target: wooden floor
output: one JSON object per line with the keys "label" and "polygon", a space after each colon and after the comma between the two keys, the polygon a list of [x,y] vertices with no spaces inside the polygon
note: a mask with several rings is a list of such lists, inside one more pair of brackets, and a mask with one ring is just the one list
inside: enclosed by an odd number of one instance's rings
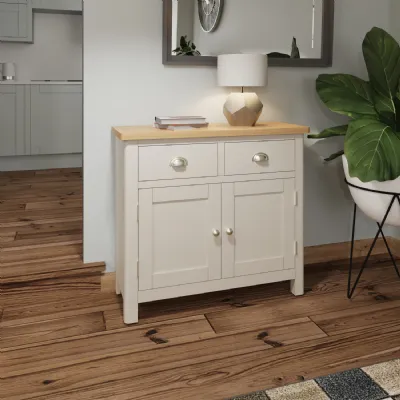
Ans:
{"label": "wooden floor", "polygon": [[400,284],[391,265],[380,257],[375,257],[373,265],[367,271],[355,298],[351,302],[345,297],[346,278],[346,262],[332,263],[307,268],[306,278],[307,294],[300,298],[292,297],[287,284],[276,284],[148,304],[140,307],[140,325],[127,327],[122,323],[121,299],[115,295],[100,293],[100,277],[65,278],[36,281],[28,286],[16,285],[7,288],[2,298],[1,344],[0,399],[119,399],[173,400],[178,399],[222,399],[252,391],[274,387],[356,367],[364,366],[400,357]]}
{"label": "wooden floor", "polygon": [[82,229],[83,207],[83,192],[82,169],[11,172],[0,172],[0,283],[17,283],[63,275],[70,275],[82,268]]}
{"label": "wooden floor", "polygon": [[148,304],[140,306],[140,324],[126,327],[122,320],[121,297],[101,292],[100,279],[103,265],[83,266],[81,261],[82,247],[82,180],[80,170],[61,170],[38,173],[0,174],[0,273],[1,281],[0,316],[0,398],[6,400],[27,399],[76,400],[113,399],[170,400],[183,399],[218,400],[253,391],[279,386],[400,357],[400,283],[390,263],[381,256],[375,256],[353,300],[346,299],[347,262],[318,264],[306,269],[306,296],[298,298],[292,297],[287,283],[268,285]]}

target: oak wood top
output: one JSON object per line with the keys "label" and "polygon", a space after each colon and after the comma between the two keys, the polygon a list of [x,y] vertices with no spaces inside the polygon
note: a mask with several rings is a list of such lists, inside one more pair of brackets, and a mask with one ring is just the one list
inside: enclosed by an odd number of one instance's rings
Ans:
{"label": "oak wood top", "polygon": [[306,126],[297,125],[279,122],[266,122],[257,124],[255,127],[233,127],[227,124],[211,124],[206,128],[201,128],[189,130],[179,130],[175,131],[158,129],[151,126],[138,126],[112,127],[113,134],[119,139],[123,141],[157,140],[168,139],[214,138],[225,137],[259,136],[276,135],[290,135],[297,134],[302,135],[310,132],[310,128]]}

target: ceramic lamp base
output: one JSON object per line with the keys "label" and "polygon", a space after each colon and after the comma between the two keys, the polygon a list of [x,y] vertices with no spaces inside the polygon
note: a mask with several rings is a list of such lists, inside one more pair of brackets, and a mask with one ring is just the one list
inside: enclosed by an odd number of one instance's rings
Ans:
{"label": "ceramic lamp base", "polygon": [[228,98],[224,106],[224,114],[228,121],[231,126],[254,126],[257,122],[261,114],[263,109],[263,105],[256,93],[231,93]]}

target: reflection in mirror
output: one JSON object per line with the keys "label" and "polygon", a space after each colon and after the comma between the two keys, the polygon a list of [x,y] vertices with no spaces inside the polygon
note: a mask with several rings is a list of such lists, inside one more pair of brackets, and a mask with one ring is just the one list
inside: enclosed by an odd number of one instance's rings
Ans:
{"label": "reflection in mirror", "polygon": [[269,54],[269,58],[289,58],[322,59],[323,19],[323,0],[176,0],[172,0],[172,23],[171,56],[217,56],[222,54],[251,53]]}

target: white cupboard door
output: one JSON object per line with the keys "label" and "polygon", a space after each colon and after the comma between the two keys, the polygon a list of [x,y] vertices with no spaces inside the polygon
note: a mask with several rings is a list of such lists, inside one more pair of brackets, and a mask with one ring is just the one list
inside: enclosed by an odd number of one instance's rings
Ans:
{"label": "white cupboard door", "polygon": [[293,179],[286,180],[268,180],[227,184],[223,185],[222,221],[223,253],[223,277],[226,278],[265,273],[287,269],[294,269],[296,243],[295,242],[295,183]]}
{"label": "white cupboard door", "polygon": [[139,190],[139,290],[147,290],[221,279],[221,184],[201,185],[147,189]]}

